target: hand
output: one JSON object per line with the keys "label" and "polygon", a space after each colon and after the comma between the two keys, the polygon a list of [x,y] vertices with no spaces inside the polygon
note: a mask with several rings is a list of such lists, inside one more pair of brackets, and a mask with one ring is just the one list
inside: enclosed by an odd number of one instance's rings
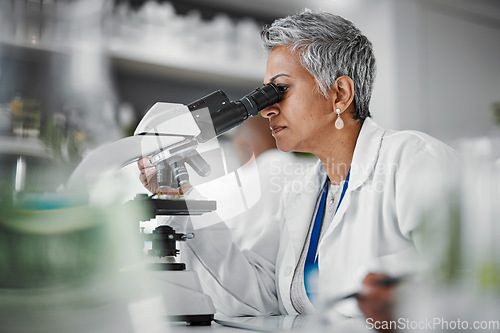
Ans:
{"label": "hand", "polygon": [[148,190],[153,193],[158,193],[159,191],[156,174],[156,167],[149,161],[149,157],[145,157],[138,161],[138,165],[140,172],[139,178],[144,187]]}
{"label": "hand", "polygon": [[[389,321],[393,320],[394,313],[396,288],[395,284],[387,285],[379,282],[389,279],[388,275],[377,273],[369,273],[364,279],[362,284],[363,284],[361,292],[359,292],[357,297],[358,301],[358,305],[360,309],[366,317],[378,322],[385,322],[389,323]],[[379,330],[382,332],[392,332],[392,330]]]}
{"label": "hand", "polygon": [[155,194],[160,193],[168,195],[175,195],[187,193],[191,187],[191,185],[187,185],[180,188],[163,187],[159,187],[157,181],[157,173],[155,165],[151,164],[149,156],[138,160],[138,165],[140,172],[139,179],[146,189]]}

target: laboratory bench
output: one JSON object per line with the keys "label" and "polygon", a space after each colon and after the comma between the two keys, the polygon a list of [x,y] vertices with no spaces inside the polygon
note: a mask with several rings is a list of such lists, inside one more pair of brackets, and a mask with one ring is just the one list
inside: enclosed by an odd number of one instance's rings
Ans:
{"label": "laboratory bench", "polygon": [[259,332],[257,331],[245,330],[237,328],[226,326],[221,325],[217,323],[213,323],[209,326],[190,326],[183,323],[170,323],[169,326],[171,333],[207,333],[211,332],[216,333],[223,333],[227,332],[229,333],[236,332],[240,332],[242,333],[246,331],[249,332]]}
{"label": "laboratory bench", "polygon": [[168,323],[172,333],[188,333],[192,332],[201,333],[213,332],[218,333],[231,332],[240,333],[249,332],[291,332],[295,333],[318,332],[347,332],[351,333],[360,332],[375,332],[366,326],[364,318],[356,318],[336,317],[334,320],[331,316],[327,319],[316,316],[300,316],[296,315],[276,316],[242,317],[229,317],[216,315],[214,321],[211,326],[190,326],[183,323]]}

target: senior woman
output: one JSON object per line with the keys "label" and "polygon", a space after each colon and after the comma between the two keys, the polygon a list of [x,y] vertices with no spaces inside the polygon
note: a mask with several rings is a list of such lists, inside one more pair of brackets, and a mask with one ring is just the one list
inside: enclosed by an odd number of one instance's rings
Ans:
{"label": "senior woman", "polygon": [[[316,302],[332,299],[359,289],[365,274],[373,270],[393,275],[405,274],[415,269],[420,244],[415,232],[419,224],[416,201],[410,183],[429,166],[436,174],[455,162],[455,153],[444,144],[422,133],[386,130],[378,126],[370,117],[369,105],[375,74],[375,61],[371,43],[351,22],[339,16],[325,12],[306,11],[278,20],[262,31],[262,40],[269,53],[264,83],[273,82],[284,90],[282,101],[263,110],[260,114],[269,120],[272,133],[280,150],[313,153],[319,158],[318,165],[305,172],[300,183],[282,191],[281,203],[274,216],[268,216],[267,229],[250,250],[241,251],[232,243],[230,230],[222,223],[196,230],[196,238],[185,244],[181,254],[189,267],[199,272],[205,291],[211,295],[218,310],[229,315],[302,314],[314,311]],[[192,226],[189,218],[170,220],[177,230],[190,231]],[[352,316],[358,311],[356,302],[338,306],[340,312]],[[141,162],[143,183],[148,187],[148,168]]]}

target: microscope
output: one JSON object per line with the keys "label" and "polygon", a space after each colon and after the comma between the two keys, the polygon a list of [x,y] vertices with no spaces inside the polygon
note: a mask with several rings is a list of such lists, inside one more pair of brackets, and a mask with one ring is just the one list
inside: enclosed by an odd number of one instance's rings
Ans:
{"label": "microscope", "polygon": [[[244,122],[248,118],[257,115],[259,111],[281,101],[282,90],[272,82],[254,90],[237,101],[230,101],[224,92],[219,90],[187,105],[158,102],[143,117],[136,129],[134,135],[101,147],[87,156],[74,171],[67,184],[67,191],[80,191],[96,183],[108,173],[112,172],[143,157],[148,157],[157,170],[157,180],[159,187],[174,189],[184,188],[190,184],[186,164],[201,176],[208,176],[211,171],[210,166],[196,149],[198,145],[209,141]],[[186,270],[185,264],[176,262],[175,258],[180,251],[175,248],[178,241],[187,241],[196,236],[192,234],[180,234],[168,225],[162,225],[154,229],[152,234],[144,235],[145,240],[152,242],[152,248],[148,253],[150,258],[156,258],[155,262],[148,264],[147,268],[151,277],[160,282],[160,292],[164,300],[166,315],[171,321],[184,321],[192,325],[210,325],[215,313],[215,308],[209,296],[203,293],[198,276],[194,271]],[[217,210],[216,202],[209,200],[194,200],[186,198],[174,198],[159,194],[151,196],[138,194],[129,204],[141,203],[149,207],[144,220],[163,215],[199,215]]]}

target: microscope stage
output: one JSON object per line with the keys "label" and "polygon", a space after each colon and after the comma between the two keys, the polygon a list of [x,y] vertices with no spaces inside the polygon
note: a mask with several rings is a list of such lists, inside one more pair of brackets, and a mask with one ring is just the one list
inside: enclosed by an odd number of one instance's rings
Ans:
{"label": "microscope stage", "polygon": [[147,207],[141,220],[147,220],[153,218],[158,215],[199,215],[217,210],[217,203],[213,200],[199,200],[179,198],[163,198],[151,197],[145,194],[137,194],[133,200],[128,201],[125,205],[140,205]]}
{"label": "microscope stage", "polygon": [[150,201],[153,205],[157,215],[199,215],[213,211],[217,209],[216,201],[208,200],[175,199],[152,199]]}

